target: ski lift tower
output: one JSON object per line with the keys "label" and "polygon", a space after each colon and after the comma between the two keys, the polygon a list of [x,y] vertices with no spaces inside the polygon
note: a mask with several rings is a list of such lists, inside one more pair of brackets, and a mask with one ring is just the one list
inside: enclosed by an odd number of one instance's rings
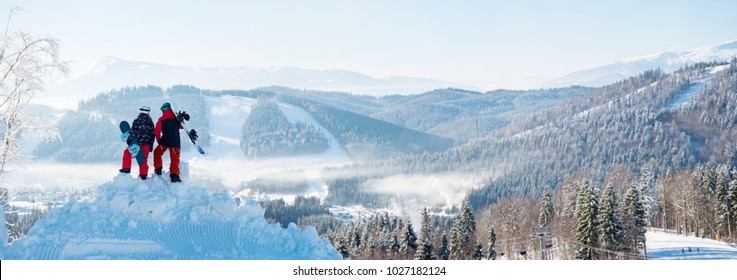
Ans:
{"label": "ski lift tower", "polygon": [[532,227],[531,230],[532,232],[531,237],[540,239],[540,259],[542,260],[546,259],[544,254],[545,250],[544,239],[552,235],[551,229],[548,227]]}

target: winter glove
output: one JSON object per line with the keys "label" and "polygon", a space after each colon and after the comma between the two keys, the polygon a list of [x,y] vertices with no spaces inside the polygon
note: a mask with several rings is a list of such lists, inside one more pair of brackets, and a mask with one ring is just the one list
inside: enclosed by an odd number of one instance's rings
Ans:
{"label": "winter glove", "polygon": [[187,111],[180,111],[177,113],[177,117],[180,122],[182,122],[182,120],[188,121],[190,120],[190,116],[185,112]]}
{"label": "winter glove", "polygon": [[189,136],[192,141],[197,141],[198,137],[197,132],[193,129],[191,129],[189,133]]}

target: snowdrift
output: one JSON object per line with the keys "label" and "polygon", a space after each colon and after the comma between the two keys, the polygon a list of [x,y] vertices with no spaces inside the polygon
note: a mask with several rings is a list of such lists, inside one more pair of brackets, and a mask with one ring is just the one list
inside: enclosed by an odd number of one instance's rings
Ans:
{"label": "snowdrift", "polygon": [[226,192],[213,192],[204,187],[191,185],[187,182],[170,184],[167,176],[157,177],[144,181],[135,179],[127,174],[120,174],[110,182],[99,186],[90,197],[52,210],[45,219],[38,221],[26,236],[2,249],[2,259],[263,259],[268,260],[301,259],[319,260],[326,259],[341,259],[340,255],[326,239],[321,239],[312,226],[300,231],[293,223],[286,230],[275,224],[268,224],[263,217],[264,211],[258,203],[250,199],[234,198]]}

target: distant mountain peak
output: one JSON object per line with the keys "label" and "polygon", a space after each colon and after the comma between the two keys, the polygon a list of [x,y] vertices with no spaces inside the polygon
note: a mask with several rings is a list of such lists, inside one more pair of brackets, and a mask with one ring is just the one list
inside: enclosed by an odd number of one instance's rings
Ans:
{"label": "distant mountain peak", "polygon": [[129,86],[140,86],[153,85],[165,88],[178,84],[183,84],[211,90],[238,89],[246,90],[274,85],[299,89],[344,92],[356,94],[377,96],[398,94],[403,95],[418,94],[439,88],[455,87],[470,88],[464,85],[432,79],[413,77],[376,78],[354,71],[338,69],[319,70],[296,67],[281,67],[261,68],[239,67],[194,67],[174,66],[150,62],[133,61],[114,56],[105,56],[80,75],[48,88],[46,100],[35,101],[41,104],[74,108],[79,100],[90,98],[101,92],[113,90]]}
{"label": "distant mountain peak", "polygon": [[610,84],[628,77],[636,75],[650,69],[659,68],[667,72],[672,72],[688,64],[693,64],[701,62],[720,61],[728,61],[737,56],[737,40],[732,40],[723,43],[696,48],[684,51],[671,51],[661,52],[643,56],[623,59],[613,63],[594,68],[574,72],[561,77],[544,84],[543,87],[555,87],[575,85],[592,86],[598,87]]}

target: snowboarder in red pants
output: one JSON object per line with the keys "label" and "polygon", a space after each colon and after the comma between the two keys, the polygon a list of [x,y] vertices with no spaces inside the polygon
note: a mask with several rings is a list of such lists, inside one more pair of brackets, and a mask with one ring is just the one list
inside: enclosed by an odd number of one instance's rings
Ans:
{"label": "snowboarder in red pants", "polygon": [[[143,180],[147,180],[148,170],[148,155],[154,140],[154,124],[149,114],[150,112],[150,107],[146,106],[141,106],[139,115],[133,122],[127,142],[129,146],[133,140],[136,140],[140,147],[145,159],[143,163],[139,167],[139,177]],[[122,161],[122,167],[119,171],[122,173],[130,173],[131,167],[132,156],[129,150],[125,148]]]}
{"label": "snowboarder in red pants", "polygon": [[185,112],[179,113],[181,120],[176,116],[171,108],[170,103],[166,102],[161,106],[162,115],[158,120],[155,126],[155,135],[158,145],[154,151],[154,162],[155,172],[158,176],[162,174],[163,163],[162,158],[164,152],[168,151],[170,156],[170,176],[171,182],[181,182],[179,166],[180,159],[181,145],[179,129],[184,129],[180,122],[185,120],[189,120],[189,115]]}

